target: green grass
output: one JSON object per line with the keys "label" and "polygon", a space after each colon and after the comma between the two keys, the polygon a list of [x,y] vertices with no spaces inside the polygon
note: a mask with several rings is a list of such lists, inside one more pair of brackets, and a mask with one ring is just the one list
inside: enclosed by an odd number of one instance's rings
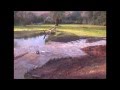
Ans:
{"label": "green grass", "polygon": [[14,31],[14,38],[26,38],[33,37],[39,35],[41,35],[45,32],[41,31],[37,30],[38,31]]}
{"label": "green grass", "polygon": [[65,32],[72,33],[79,36],[86,36],[99,37],[106,37],[106,27],[104,26],[90,25],[78,25],[74,24],[76,25],[72,25],[68,24],[70,25],[60,25],[58,28],[59,31],[64,31]]}
{"label": "green grass", "polygon": [[14,26],[14,31],[28,31],[41,30],[45,30],[50,28],[54,26],[54,25],[49,24],[51,25],[47,24],[45,25],[33,25],[21,26]]}
{"label": "green grass", "polygon": [[55,33],[57,34],[50,35],[46,40],[46,42],[49,41],[62,42],[67,42],[76,40],[80,38],[80,37],[72,33],[62,32],[63,31],[59,31],[57,32]]}
{"label": "green grass", "polygon": [[[59,37],[61,35],[58,35],[62,32],[63,36],[71,34],[70,35],[70,37],[72,33],[74,36],[78,36],[81,37],[79,36],[83,37],[81,36],[88,37],[106,37],[106,26],[91,25],[87,25],[73,24],[60,24],[57,28],[57,30],[60,32],[55,33],[57,34],[53,36],[55,37]],[[14,33],[15,31],[14,37],[21,37],[26,35],[29,36],[39,33],[43,32],[43,30],[47,30],[55,25],[51,24],[44,24],[42,25],[35,25],[19,26],[14,26]],[[63,34],[64,31],[65,34]],[[15,33],[18,32],[17,34]],[[23,33],[20,33],[21,32]]]}

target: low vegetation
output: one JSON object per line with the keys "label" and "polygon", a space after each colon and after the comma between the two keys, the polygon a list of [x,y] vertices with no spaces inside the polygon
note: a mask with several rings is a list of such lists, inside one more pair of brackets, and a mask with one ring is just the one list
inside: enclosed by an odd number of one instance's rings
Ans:
{"label": "low vegetation", "polygon": [[[47,39],[50,40],[54,40],[56,41],[58,39],[64,39],[72,37],[77,39],[79,37],[106,37],[106,28],[105,26],[91,25],[87,25],[71,24],[63,24],[59,25],[56,29],[57,30],[56,34],[52,35],[49,35],[51,36]],[[14,38],[17,38],[30,37],[38,35],[44,34],[44,30],[47,30],[55,26],[52,24],[46,24],[44,25],[35,25],[19,26],[14,26]]]}

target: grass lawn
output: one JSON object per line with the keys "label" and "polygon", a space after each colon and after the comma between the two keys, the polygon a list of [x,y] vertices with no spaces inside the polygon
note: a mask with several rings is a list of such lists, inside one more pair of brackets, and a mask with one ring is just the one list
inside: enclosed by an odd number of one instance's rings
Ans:
{"label": "grass lawn", "polygon": [[[48,40],[63,39],[68,38],[69,40],[71,36],[71,38],[74,37],[72,38],[85,37],[106,37],[106,26],[91,25],[87,25],[73,24],[60,24],[57,28],[56,30],[59,31],[54,35],[50,35],[50,38],[49,36]],[[37,35],[42,34],[43,32],[43,30],[47,30],[55,26],[52,24],[46,24],[42,25],[35,25],[19,26],[14,26],[14,36],[15,38],[26,37]]]}

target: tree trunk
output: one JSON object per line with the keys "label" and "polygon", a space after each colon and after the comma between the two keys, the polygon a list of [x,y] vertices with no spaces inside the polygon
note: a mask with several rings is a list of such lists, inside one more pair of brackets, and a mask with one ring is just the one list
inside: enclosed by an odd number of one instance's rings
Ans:
{"label": "tree trunk", "polygon": [[58,26],[59,22],[59,19],[56,19],[55,24],[55,26]]}

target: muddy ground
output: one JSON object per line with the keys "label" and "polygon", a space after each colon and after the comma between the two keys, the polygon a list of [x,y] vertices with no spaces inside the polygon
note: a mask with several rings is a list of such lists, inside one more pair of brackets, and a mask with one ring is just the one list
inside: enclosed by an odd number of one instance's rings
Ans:
{"label": "muddy ground", "polygon": [[105,79],[106,77],[106,46],[98,45],[100,46],[91,46],[81,49],[87,53],[87,56],[83,56],[78,58],[73,57],[75,58],[70,57],[68,58],[55,59],[51,60],[41,67],[39,68],[34,69],[26,73],[24,76],[26,79]]}

